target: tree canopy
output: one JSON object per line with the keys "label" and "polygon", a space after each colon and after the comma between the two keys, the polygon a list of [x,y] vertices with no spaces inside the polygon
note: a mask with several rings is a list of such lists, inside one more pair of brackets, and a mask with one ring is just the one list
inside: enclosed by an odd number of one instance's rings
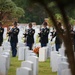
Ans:
{"label": "tree canopy", "polygon": [[[35,1],[34,0],[20,0],[18,1],[18,0],[13,0],[17,4],[17,6],[22,7],[25,10],[25,16],[24,16],[19,19],[19,22],[27,22],[28,23],[28,22],[31,22],[31,21],[34,22],[35,21],[37,24],[41,24],[44,21],[44,18],[48,17],[48,15],[42,6],[42,5],[36,4],[36,2],[38,2],[39,3],[40,2],[41,3],[45,2],[49,8],[49,9],[51,9],[53,12],[55,16],[55,14],[59,14],[60,15],[59,13],[60,13],[60,11],[59,12],[58,5],[56,4],[55,0],[48,0],[46,1],[46,0],[40,1],[40,0],[35,0]],[[75,19],[75,9],[74,9],[74,0],[60,0],[60,1],[58,0],[61,5],[65,7],[65,10],[67,14],[70,18],[72,18],[72,20]],[[33,4],[35,2],[35,4]],[[31,2],[33,2],[31,3]],[[30,1],[31,1],[31,2]],[[39,2],[38,2],[39,1]],[[37,16],[36,16],[37,15]]]}
{"label": "tree canopy", "polygon": [[24,16],[24,10],[21,8],[16,6],[16,5],[13,1],[9,0],[0,0],[0,21],[4,19],[4,17],[8,17],[7,18],[12,16],[17,18],[22,16],[23,14]]}

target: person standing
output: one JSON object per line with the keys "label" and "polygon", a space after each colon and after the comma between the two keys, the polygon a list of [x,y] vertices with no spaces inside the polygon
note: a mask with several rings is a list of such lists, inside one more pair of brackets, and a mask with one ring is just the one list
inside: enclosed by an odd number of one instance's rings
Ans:
{"label": "person standing", "polygon": [[34,41],[34,35],[35,31],[32,27],[32,23],[29,23],[29,30],[28,28],[27,32],[25,32],[24,36],[27,40],[26,41],[27,46],[29,46],[29,49],[32,50],[32,48]]}
{"label": "person standing", "polygon": [[[55,43],[56,51],[59,51],[59,47],[60,48],[62,43],[62,39],[60,38],[58,33],[56,29],[55,35],[54,33],[52,37],[51,40],[52,41],[55,36],[56,38],[55,39]],[[64,33],[64,29],[63,31],[61,22],[57,22],[57,24],[60,29],[62,33],[63,35]]]}
{"label": "person standing", "polygon": [[43,25],[45,27],[41,29],[39,35],[40,39],[41,47],[47,46],[48,40],[49,28],[47,28],[47,22],[44,22]]}
{"label": "person standing", "polygon": [[4,28],[2,28],[2,22],[0,22],[0,46],[2,46],[3,40],[3,38]]}
{"label": "person standing", "polygon": [[10,28],[12,29],[7,32],[7,33],[9,36],[9,41],[11,45],[12,53],[12,57],[16,57],[17,52],[17,48],[18,38],[19,28],[17,28],[17,22],[14,22],[13,27],[14,28]]}

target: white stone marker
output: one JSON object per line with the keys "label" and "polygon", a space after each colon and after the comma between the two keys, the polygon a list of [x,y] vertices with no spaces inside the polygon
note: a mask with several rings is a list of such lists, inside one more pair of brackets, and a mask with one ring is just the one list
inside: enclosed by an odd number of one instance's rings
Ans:
{"label": "white stone marker", "polygon": [[52,64],[52,72],[56,72],[57,70],[57,53],[54,53],[52,57],[51,66]]}
{"label": "white stone marker", "polygon": [[33,51],[28,49],[30,48],[27,46],[25,46],[25,60],[31,55],[29,54],[34,52]]}
{"label": "white stone marker", "polygon": [[31,61],[32,63],[33,61],[33,75],[38,75],[38,57],[34,56],[30,56],[30,58],[29,56],[27,60]]}
{"label": "white stone marker", "polygon": [[4,30],[3,39],[7,39],[6,38],[7,34],[6,36],[7,32],[7,27],[4,27]]}
{"label": "white stone marker", "polygon": [[17,68],[16,73],[16,75],[32,75],[32,70],[30,68],[24,67],[19,67],[21,68]]}
{"label": "white stone marker", "polygon": [[25,47],[19,47],[18,50],[18,60],[25,60]]}
{"label": "white stone marker", "polygon": [[0,50],[0,55],[3,51],[3,47],[1,45]]}
{"label": "white stone marker", "polygon": [[8,72],[7,65],[7,56],[5,55],[0,55],[0,75],[7,75],[7,70]]}
{"label": "white stone marker", "polygon": [[62,56],[61,58],[62,62],[67,62],[67,57],[66,56]]}
{"label": "white stone marker", "polygon": [[50,43],[48,43],[47,46],[48,47],[47,54],[48,59],[50,57],[51,49]]}
{"label": "white stone marker", "polygon": [[71,70],[69,69],[64,69],[63,71],[62,69],[61,75],[72,75],[71,72]]}
{"label": "white stone marker", "polygon": [[62,70],[67,69],[69,69],[69,63],[65,62],[61,62],[59,65],[57,75],[61,75]]}
{"label": "white stone marker", "polygon": [[65,48],[60,48],[59,50],[59,54],[62,54],[60,55],[65,56]]}
{"label": "white stone marker", "polygon": [[52,72],[56,72],[55,66],[56,62],[56,55],[59,53],[56,51],[51,51],[51,52],[50,56],[51,54],[50,58],[51,56],[50,61],[51,61],[50,64],[52,68]]}
{"label": "white stone marker", "polygon": [[10,42],[6,42],[4,41],[2,45],[3,47],[6,46],[10,46]]}
{"label": "white stone marker", "polygon": [[2,55],[6,55],[7,57],[7,69],[11,68],[10,67],[10,53],[7,52],[3,52]]}
{"label": "white stone marker", "polygon": [[46,61],[47,57],[47,50],[43,47],[39,49],[39,61]]}
{"label": "white stone marker", "polygon": [[56,63],[54,65],[57,72],[58,70],[59,64],[63,61],[61,60],[62,56],[60,54],[56,54],[56,58],[54,59],[56,59]]}
{"label": "white stone marker", "polygon": [[11,46],[3,46],[3,49],[6,50],[10,50],[11,52]]}
{"label": "white stone marker", "polygon": [[46,49],[46,60],[48,57],[48,51],[49,53],[48,48],[47,46],[42,48]]}
{"label": "white stone marker", "polygon": [[20,47],[25,47],[25,43],[19,42],[17,46]]}
{"label": "white stone marker", "polygon": [[29,61],[24,61],[21,63],[21,67],[27,67],[31,69],[32,71],[32,75],[33,75],[33,62]]}

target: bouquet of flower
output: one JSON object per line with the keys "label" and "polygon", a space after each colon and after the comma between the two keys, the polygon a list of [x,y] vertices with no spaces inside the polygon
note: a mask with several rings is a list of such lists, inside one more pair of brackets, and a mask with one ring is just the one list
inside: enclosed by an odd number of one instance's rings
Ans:
{"label": "bouquet of flower", "polygon": [[39,48],[41,47],[37,47],[33,49],[33,52],[37,54],[39,54]]}

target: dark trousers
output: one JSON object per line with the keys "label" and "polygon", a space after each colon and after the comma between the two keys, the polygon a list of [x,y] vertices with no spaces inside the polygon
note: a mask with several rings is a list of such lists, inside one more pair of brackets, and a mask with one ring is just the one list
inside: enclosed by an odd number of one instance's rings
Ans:
{"label": "dark trousers", "polygon": [[2,46],[2,42],[0,42],[0,46]]}
{"label": "dark trousers", "polygon": [[17,52],[17,48],[16,50],[17,46],[17,43],[15,42],[10,42],[12,51],[12,57],[16,57]]}
{"label": "dark trousers", "polygon": [[43,44],[44,43],[41,43],[41,47],[43,47],[47,46],[47,43]]}
{"label": "dark trousers", "polygon": [[56,51],[59,51],[60,45],[61,44],[56,44]]}
{"label": "dark trousers", "polygon": [[29,50],[32,50],[33,43],[29,43],[31,44],[27,43],[27,45],[29,48]]}

